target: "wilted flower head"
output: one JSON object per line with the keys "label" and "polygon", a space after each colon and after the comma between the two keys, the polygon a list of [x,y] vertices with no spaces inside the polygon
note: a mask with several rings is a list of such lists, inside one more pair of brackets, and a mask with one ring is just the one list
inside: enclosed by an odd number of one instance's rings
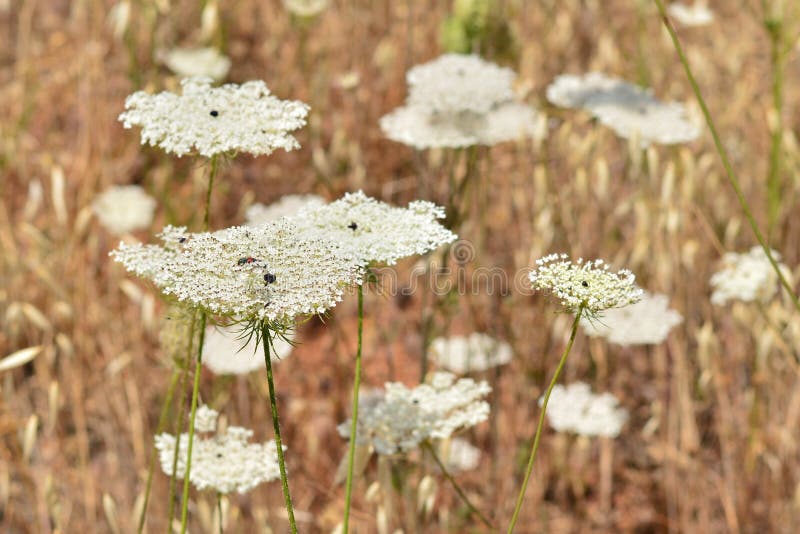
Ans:
{"label": "wilted flower head", "polygon": [[[479,382],[466,378],[456,380],[453,374],[440,372],[432,375],[430,382],[410,389],[401,383],[387,383],[385,395],[382,401],[373,401],[368,404],[361,403],[358,416],[357,443],[364,446],[371,445],[378,454],[389,455],[408,452],[427,439],[443,439],[452,435],[455,431],[473,426],[488,419],[489,404],[481,399],[492,390],[485,381]],[[341,437],[349,437],[351,422],[347,421],[338,427]]]}
{"label": "wilted flower head", "polygon": [[[547,417],[552,427],[559,432],[573,432],[580,435],[591,436],[617,437],[628,416],[627,411],[623,408],[618,407],[618,400],[608,392],[598,395],[592,394],[589,386],[581,382],[576,382],[567,386],[557,385],[553,388],[548,404]],[[543,405],[543,398],[539,398],[539,406]]]}
{"label": "wilted flower head", "polygon": [[[772,298],[778,290],[779,280],[763,249],[759,246],[755,246],[745,253],[726,253],[723,257],[721,269],[712,275],[710,282],[714,290],[711,297],[711,302],[716,305],[724,305],[730,300],[738,299],[746,302],[759,301],[764,302]],[[783,264],[778,264],[785,278],[789,278],[791,274],[787,266]],[[772,249],[771,254],[776,261],[780,261],[781,255]]]}
{"label": "wilted flower head", "polygon": [[242,152],[258,155],[267,155],[280,148],[288,151],[299,147],[297,140],[288,133],[305,125],[308,106],[300,101],[284,101],[272,96],[264,81],[250,81],[240,85],[228,84],[212,89],[210,78],[194,77],[182,80],[183,93],[179,96],[168,91],[153,95],[140,90],[129,96],[125,103],[125,111],[118,117],[125,127],[140,126],[142,141],[180,156],[194,151],[205,157]]}
{"label": "wilted flower head", "polygon": [[551,292],[567,310],[575,312],[582,307],[587,314],[593,315],[608,309],[622,307],[639,301],[644,293],[635,284],[635,275],[627,269],[623,269],[616,273],[611,272],[603,260],[599,259],[584,262],[582,258],[573,263],[566,254],[552,254],[536,261],[537,267],[528,275],[534,289]]}
{"label": "wilted flower head", "polygon": [[282,217],[294,215],[304,208],[317,207],[324,204],[324,199],[317,195],[295,195],[291,194],[282,196],[279,200],[269,205],[257,203],[248,208],[245,215],[247,226],[256,226],[273,221]]}
{"label": "wilted flower head", "polygon": [[674,102],[665,103],[652,96],[651,92],[619,79],[611,78],[599,73],[591,73],[584,76],[560,75],[547,89],[547,97],[550,102],[561,107],[580,108],[588,110],[603,124],[611,128],[620,136],[626,138],[637,137],[644,147],[652,143],[667,144],[683,143],[696,139],[700,133],[699,127],[688,119],[685,107],[681,104]]}
{"label": "wilted flower head", "polygon": [[599,319],[582,319],[581,323],[587,335],[607,338],[610,342],[622,345],[658,344],[664,341],[672,328],[683,321],[682,316],[676,311],[669,309],[668,296],[660,294],[651,294],[644,291],[642,300],[625,307],[607,310]]}
{"label": "wilted flower head", "polygon": [[[261,483],[280,479],[276,445],[273,440],[259,444],[252,444],[247,442],[253,435],[253,431],[241,427],[231,426],[224,432],[203,438],[194,437],[192,451],[190,481],[198,490],[211,489],[219,493],[226,494],[236,491],[241,494],[245,493]],[[172,475],[175,439],[173,435],[163,433],[155,436],[155,444],[163,472],[168,475]],[[188,443],[188,433],[181,433],[177,456],[176,477],[180,479],[185,478]],[[202,427],[196,425],[199,432],[213,432],[217,413],[209,408],[199,407],[197,415],[203,414],[206,423],[212,422],[210,426]]]}
{"label": "wilted flower head", "polygon": [[[265,364],[262,340],[257,340],[255,336],[243,338],[241,329],[234,326],[211,326],[206,329],[203,347],[203,356],[202,361],[214,374],[242,375],[264,368]],[[289,340],[277,335],[270,346],[272,363],[282,360],[291,354],[293,347]]]}
{"label": "wilted flower head", "polygon": [[117,235],[125,234],[132,231],[146,228],[151,224],[156,206],[156,201],[144,192],[140,186],[134,185],[114,186],[106,190],[95,199],[92,206],[93,211],[107,230]]}
{"label": "wilted flower head", "polygon": [[484,333],[473,333],[466,337],[436,338],[431,343],[430,350],[438,366],[449,371],[459,374],[484,371],[488,369],[509,363],[512,358],[512,349],[507,343],[496,340]]}
{"label": "wilted flower head", "polygon": [[457,236],[445,228],[438,220],[444,218],[444,209],[428,201],[413,201],[405,208],[395,207],[367,196],[362,191],[348,193],[340,199],[326,205],[304,209],[296,216],[291,218],[305,236],[331,240],[340,244],[355,261],[363,265],[377,263],[390,265],[407,256],[422,254],[455,240]]}
{"label": "wilted flower head", "polygon": [[231,66],[231,60],[214,47],[203,47],[201,48],[175,48],[160,53],[160,59],[173,73],[184,78],[193,77],[208,77],[218,81],[226,78]]}
{"label": "wilted flower head", "polygon": [[164,245],[121,244],[111,255],[129,271],[150,280],[165,294],[218,315],[247,320],[263,320],[289,324],[295,316],[322,313],[341,300],[345,287],[361,281],[362,271],[337,244],[328,240],[298,236],[297,228],[288,220],[282,219],[259,227],[235,227],[212,233],[187,233],[184,228],[166,227],[160,235]]}
{"label": "wilted flower head", "polygon": [[714,13],[708,7],[704,1],[696,1],[690,6],[680,2],[676,2],[670,3],[667,7],[668,14],[682,25],[691,27],[702,26],[710,24],[714,18]]}
{"label": "wilted flower head", "polygon": [[329,4],[329,0],[282,0],[284,7],[295,16],[308,18],[313,17],[319,14],[327,8]]}

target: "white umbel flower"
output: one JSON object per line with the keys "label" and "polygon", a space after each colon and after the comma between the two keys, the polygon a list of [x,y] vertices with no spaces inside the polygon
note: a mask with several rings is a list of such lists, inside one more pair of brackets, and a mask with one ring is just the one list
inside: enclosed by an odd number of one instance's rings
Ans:
{"label": "white umbel flower", "polygon": [[[361,403],[359,409],[357,439],[358,445],[371,445],[378,454],[387,455],[400,454],[414,449],[427,439],[446,439],[455,432],[475,425],[486,420],[489,414],[489,404],[482,400],[492,389],[485,381],[477,382],[467,378],[456,380],[454,374],[439,372],[432,375],[429,382],[410,389],[401,383],[387,383],[384,398],[380,401],[372,400],[369,404]],[[351,422],[347,421],[338,426],[340,436],[349,438]]]}
{"label": "white umbel flower", "polygon": [[346,287],[361,280],[363,271],[337,244],[329,240],[298,237],[298,229],[289,220],[282,219],[259,227],[235,227],[212,233],[187,233],[184,228],[167,227],[160,235],[165,245],[122,244],[110,254],[129,271],[150,280],[165,294],[218,315],[247,320],[266,320],[287,325],[297,316],[323,313],[340,301]]}
{"label": "white umbel flower", "polygon": [[494,339],[486,334],[477,332],[465,337],[459,336],[447,338],[436,338],[431,343],[430,350],[438,366],[442,368],[457,374],[464,374],[472,372],[480,372],[511,362],[513,353],[509,344]]}
{"label": "white umbel flower", "polygon": [[244,152],[254,155],[267,155],[279,148],[289,151],[300,147],[298,141],[289,133],[305,125],[309,107],[300,101],[284,101],[272,96],[264,81],[250,81],[241,85],[229,84],[213,88],[211,78],[194,77],[183,79],[181,83],[183,90],[181,96],[167,91],[155,95],[140,91],[129,96],[125,103],[125,111],[119,117],[126,128],[141,126],[142,143],[160,147],[166,151],[180,156],[194,152],[206,157]]}
{"label": "white umbel flower", "polygon": [[462,472],[472,470],[478,466],[481,455],[481,450],[470,444],[467,440],[460,438],[455,438],[441,442],[440,450],[443,450],[444,463],[450,473]]}
{"label": "white umbel flower", "polygon": [[[712,275],[710,283],[713,288],[711,299],[712,304],[719,305],[724,305],[730,300],[741,300],[745,302],[759,301],[766,302],[774,296],[779,286],[779,280],[768,258],[760,246],[755,246],[745,253],[726,253],[723,257],[721,269]],[[779,266],[785,278],[790,279],[791,273],[786,265],[780,263]],[[771,250],[771,254],[776,261],[780,261],[781,257],[778,252]]]}
{"label": "white umbel flower", "polygon": [[591,112],[601,123],[610,128],[623,138],[637,138],[644,148],[652,143],[665,144],[677,144],[691,141],[699,137],[700,129],[693,121],[688,118],[685,106],[676,102],[663,102],[657,99],[648,91],[622,80],[611,78],[599,73],[591,73],[584,76],[560,75],[547,89],[547,97],[550,102],[561,107],[582,108]]}
{"label": "white umbel flower", "polygon": [[[223,433],[217,433],[210,437],[195,437],[192,448],[191,469],[189,480],[198,490],[211,489],[218,493],[227,494],[234,492],[244,494],[261,483],[276,480],[280,478],[276,444],[274,440],[263,443],[247,443],[254,433],[250,430],[242,427],[231,426]],[[168,475],[172,474],[175,439],[173,435],[163,433],[155,436],[155,444],[163,472]],[[183,432],[180,436],[175,477],[181,479],[185,477],[189,434]],[[215,420],[217,413],[213,410],[206,408],[207,415]],[[198,425],[198,432],[213,432],[214,428],[201,429]],[[199,407],[197,416],[199,416],[203,407]]]}
{"label": "white umbel flower", "polygon": [[551,254],[536,261],[537,268],[528,275],[534,289],[551,292],[567,310],[574,312],[581,308],[591,316],[608,309],[622,307],[637,302],[641,299],[643,291],[635,285],[635,275],[627,269],[623,269],[616,273],[611,272],[608,265],[599,259],[584,262],[581,258],[575,262],[571,261],[566,254]]}
{"label": "white umbel flower", "polygon": [[[551,426],[559,432],[571,432],[586,436],[602,436],[612,438],[617,437],[628,418],[627,410],[618,406],[618,400],[608,392],[598,395],[592,394],[589,386],[581,382],[576,382],[567,386],[557,385],[553,388],[548,404],[547,416]],[[543,405],[543,398],[539,398],[539,406]]]}
{"label": "white umbel flower", "polygon": [[269,205],[257,203],[249,207],[245,214],[247,226],[256,226],[273,221],[282,217],[294,215],[304,208],[321,206],[325,203],[324,199],[317,195],[297,195],[291,194],[282,196],[279,200]]}
{"label": "white umbel flower", "polygon": [[116,235],[120,235],[146,228],[151,224],[156,206],[156,201],[144,192],[140,186],[134,185],[115,186],[108,189],[97,197],[92,204],[92,209],[102,225],[110,232]]}
{"label": "white umbel flower", "polygon": [[[207,328],[204,339],[202,363],[206,365],[213,373],[220,375],[242,375],[265,368],[263,346],[262,342],[256,343],[256,336],[251,336],[248,342],[244,345],[245,339],[241,338],[241,329],[231,326],[212,326]],[[292,354],[293,347],[289,340],[276,336],[271,347],[271,362],[278,362]]]}
{"label": "white umbel flower", "polygon": [[213,432],[216,428],[219,413],[206,405],[202,405],[197,408],[195,416],[195,430],[198,432]]}
{"label": "white umbel flower", "polygon": [[404,257],[425,253],[455,240],[457,236],[445,228],[438,220],[445,217],[443,208],[426,201],[412,201],[406,208],[396,207],[366,196],[362,191],[348,193],[340,199],[326,205],[304,209],[290,220],[296,223],[303,235],[313,238],[326,239],[336,242],[359,264],[391,264]]}
{"label": "white umbel flower", "polygon": [[682,316],[676,311],[669,309],[669,300],[667,295],[644,293],[641,301],[619,308],[610,309],[603,313],[602,318],[588,320],[583,318],[580,323],[588,336],[604,337],[613,343],[625,346],[630,345],[642,345],[663,343],[672,328],[683,322]]}
{"label": "white umbel flower", "polygon": [[299,17],[303,17],[307,18],[316,16],[323,12],[329,5],[329,0],[282,0],[284,8],[294,15]]}
{"label": "white umbel flower", "polygon": [[680,2],[673,2],[667,8],[667,12],[671,17],[684,26],[691,27],[705,26],[714,21],[714,13],[708,7],[705,2],[696,1],[690,6]]}
{"label": "white umbel flower", "polygon": [[161,60],[172,72],[181,77],[207,77],[218,81],[226,78],[231,66],[231,60],[214,47],[190,48],[183,48],[179,47],[160,53]]}

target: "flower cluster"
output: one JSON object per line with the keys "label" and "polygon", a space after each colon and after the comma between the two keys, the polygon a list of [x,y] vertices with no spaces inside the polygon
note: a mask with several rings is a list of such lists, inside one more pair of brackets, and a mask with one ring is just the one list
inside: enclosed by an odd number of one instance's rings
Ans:
{"label": "flower cluster", "polygon": [[[628,417],[627,410],[618,406],[618,400],[609,393],[594,395],[586,383],[577,382],[567,386],[557,385],[553,388],[548,404],[547,416],[552,427],[559,432],[573,432],[580,435],[589,436],[617,437]],[[543,398],[539,398],[539,405],[543,405]]]}
{"label": "flower cluster", "polygon": [[[211,489],[224,495],[236,491],[242,495],[261,483],[280,479],[276,444],[273,440],[263,443],[247,443],[254,433],[250,430],[242,427],[230,426],[225,431],[206,438],[195,438],[192,449],[190,480],[198,490]],[[168,475],[172,474],[175,449],[175,436],[163,433],[155,436],[155,444],[163,472]],[[215,431],[217,412],[209,408],[199,407],[196,417],[196,428],[198,432],[209,433]],[[189,437],[187,433],[181,433],[177,456],[176,477],[181,479],[186,476],[186,461]]]}
{"label": "flower cluster", "polygon": [[245,214],[246,222],[246,226],[256,226],[273,221],[282,217],[294,215],[304,208],[314,208],[324,205],[324,199],[317,195],[303,195],[291,194],[282,196],[278,201],[268,205],[258,203],[254,204],[248,208]]}
{"label": "flower cluster", "polygon": [[430,350],[438,366],[449,371],[459,374],[465,374],[471,372],[481,372],[510,362],[513,354],[511,347],[507,343],[496,340],[484,333],[473,333],[465,337],[437,338],[431,342]]}
{"label": "flower cluster", "polygon": [[172,72],[182,77],[193,77],[198,76],[211,78],[218,81],[226,78],[231,66],[231,60],[213,47],[193,48],[176,48],[160,53],[160,59]]}
{"label": "flower cluster", "polygon": [[474,55],[446,54],[428,63],[413,67],[407,74],[409,93],[406,104],[380,119],[382,131],[391,139],[421,149],[437,147],[457,148],[480,144],[488,145],[536,134],[538,115],[532,108],[515,102],[512,84],[516,76],[513,71],[485,61]]}
{"label": "flower cluster", "polygon": [[611,272],[602,259],[584,262],[581,258],[574,262],[568,259],[567,254],[552,254],[536,261],[537,267],[528,275],[534,289],[548,291],[555,295],[567,310],[574,312],[581,308],[591,316],[607,309],[622,307],[640,301],[643,291],[635,285],[635,275],[627,269],[623,269],[616,273]]}
{"label": "flower cluster", "polygon": [[444,459],[444,463],[450,473],[461,472],[475,469],[479,463],[481,454],[481,450],[474,446],[464,439],[458,438],[441,441],[440,450]]}
{"label": "flower cluster", "polygon": [[637,138],[642,146],[647,146],[652,143],[667,144],[675,144],[688,142],[697,138],[700,133],[699,127],[687,118],[685,106],[675,102],[666,103],[657,99],[648,91],[627,82],[598,73],[590,73],[584,76],[568,75],[559,75],[547,89],[547,98],[553,104],[562,107],[586,109],[596,117],[599,122],[612,129],[620,136],[626,138]]}
{"label": "flower cluster", "polygon": [[140,186],[133,185],[115,186],[108,189],[95,199],[92,206],[93,211],[105,228],[116,235],[120,235],[136,230],[147,228],[152,221],[156,205],[156,201],[144,192]]}
{"label": "flower cluster", "polygon": [[623,308],[611,309],[605,312],[601,319],[582,319],[581,323],[587,335],[607,338],[610,342],[622,345],[635,345],[658,344],[664,341],[672,328],[683,322],[682,316],[676,311],[669,309],[668,296],[660,294],[652,294],[644,292],[641,301],[632,304]]}
{"label": "flower cluster", "polygon": [[258,227],[234,227],[212,233],[187,233],[184,228],[167,227],[160,235],[164,245],[121,244],[111,255],[129,271],[152,281],[163,293],[215,314],[242,319],[266,320],[288,324],[297,316],[322,313],[340,301],[346,287],[361,280],[363,270],[331,240],[298,237],[298,229],[286,218]]}
{"label": "flower cluster", "polygon": [[444,209],[428,201],[413,201],[405,208],[392,206],[367,196],[362,191],[348,193],[340,199],[326,205],[304,209],[291,219],[298,227],[302,234],[313,239],[327,239],[337,242],[358,264],[394,264],[398,260],[407,256],[424,253],[455,240],[457,236],[445,228],[438,220],[444,218]]}
{"label": "flower cluster", "polygon": [[[716,305],[724,305],[730,300],[738,299],[746,302],[759,301],[764,302],[772,298],[777,291],[779,282],[777,275],[763,249],[759,246],[755,246],[745,253],[726,253],[722,259],[723,267],[711,276],[710,283],[714,290],[711,297],[711,302]],[[783,264],[778,265],[787,280],[790,276],[790,272],[787,266]],[[776,261],[780,261],[781,255],[772,249],[771,254]]]}
{"label": "flower cluster", "polygon": [[242,152],[265,156],[280,148],[288,151],[299,147],[297,140],[288,133],[305,125],[308,106],[300,101],[284,101],[272,96],[264,81],[250,81],[240,85],[228,84],[212,89],[212,78],[192,77],[181,80],[182,95],[166,92],[153,95],[140,90],[129,96],[125,103],[125,111],[118,117],[125,127],[140,126],[142,143],[160,147],[166,151],[181,156],[195,151],[204,157]]}
{"label": "flower cluster", "polygon": [[315,17],[324,11],[329,6],[329,0],[282,0],[284,8],[294,15],[299,17],[308,18]]}
{"label": "flower cluster", "polygon": [[[489,404],[482,399],[492,390],[485,381],[477,382],[467,378],[456,380],[453,374],[440,372],[432,375],[430,382],[411,389],[400,383],[387,383],[385,393],[382,399],[369,402],[360,402],[357,433],[357,444],[365,446],[372,446],[378,454],[387,455],[399,454],[415,449],[425,440],[447,438],[458,430],[470,427],[487,420],[489,412]],[[341,437],[349,437],[351,422],[347,421],[338,427]]]}
{"label": "flower cluster", "polygon": [[690,6],[680,2],[671,2],[667,8],[669,15],[681,24],[690,27],[704,26],[710,24],[714,19],[714,14],[702,0],[695,0],[694,4]]}
{"label": "flower cluster", "polygon": [[[241,330],[233,326],[212,326],[207,328],[204,339],[202,361],[214,374],[243,375],[264,368],[264,360],[263,345],[261,341],[257,343],[256,336],[252,336],[247,340],[241,338]],[[271,359],[273,363],[289,356],[293,350],[293,346],[289,340],[276,336],[271,345]]]}

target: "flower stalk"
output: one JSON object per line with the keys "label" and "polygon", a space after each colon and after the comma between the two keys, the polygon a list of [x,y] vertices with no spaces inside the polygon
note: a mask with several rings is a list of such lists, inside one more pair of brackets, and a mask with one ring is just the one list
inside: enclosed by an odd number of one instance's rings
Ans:
{"label": "flower stalk", "polygon": [[349,520],[351,504],[355,451],[356,447],[358,419],[359,391],[361,376],[361,363],[363,331],[363,283],[358,284],[358,315],[357,338],[357,348],[354,377],[353,392],[352,418],[348,456],[348,461],[345,496],[345,506],[342,532],[345,534],[349,533]]}

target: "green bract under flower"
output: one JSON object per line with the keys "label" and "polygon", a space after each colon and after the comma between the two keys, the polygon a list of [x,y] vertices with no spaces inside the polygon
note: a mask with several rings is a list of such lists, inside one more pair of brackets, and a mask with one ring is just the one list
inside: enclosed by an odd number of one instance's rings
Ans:
{"label": "green bract under flower", "polygon": [[342,198],[324,206],[305,209],[290,220],[297,224],[303,234],[314,239],[328,239],[339,243],[351,258],[359,264],[394,264],[398,260],[408,256],[425,253],[447,243],[454,241],[457,237],[437,221],[445,216],[444,209],[428,201],[413,201],[405,208],[391,206],[368,196],[361,191],[354,193],[348,193]]}
{"label": "green bract under flower", "polygon": [[235,227],[212,233],[187,233],[184,228],[166,227],[160,235],[164,245],[121,244],[111,255],[129,271],[152,281],[163,293],[215,314],[247,320],[263,320],[288,324],[297,316],[323,313],[340,301],[346,287],[362,280],[362,268],[334,242],[318,238],[298,236],[298,230],[289,220],[282,220],[256,227]]}
{"label": "green bract under flower", "polygon": [[584,262],[581,258],[574,262],[568,259],[566,254],[552,254],[536,261],[537,268],[528,275],[534,289],[548,291],[557,297],[567,310],[574,312],[581,308],[591,315],[607,309],[622,307],[637,302],[641,299],[643,291],[635,285],[635,275],[628,270],[623,269],[616,273],[609,271],[609,267],[600,259]]}
{"label": "green bract under flower", "polygon": [[241,85],[229,84],[211,88],[212,79],[203,77],[190,77],[182,80],[183,93],[179,95],[169,92],[163,92],[155,95],[140,91],[129,96],[125,103],[125,111],[118,117],[125,127],[140,126],[142,143],[160,147],[166,151],[180,156],[194,152],[206,157],[230,153],[245,152],[255,155],[267,155],[279,148],[289,151],[300,147],[298,141],[288,133],[305,125],[309,107],[302,102],[281,100],[272,96],[264,81],[250,81]]}

